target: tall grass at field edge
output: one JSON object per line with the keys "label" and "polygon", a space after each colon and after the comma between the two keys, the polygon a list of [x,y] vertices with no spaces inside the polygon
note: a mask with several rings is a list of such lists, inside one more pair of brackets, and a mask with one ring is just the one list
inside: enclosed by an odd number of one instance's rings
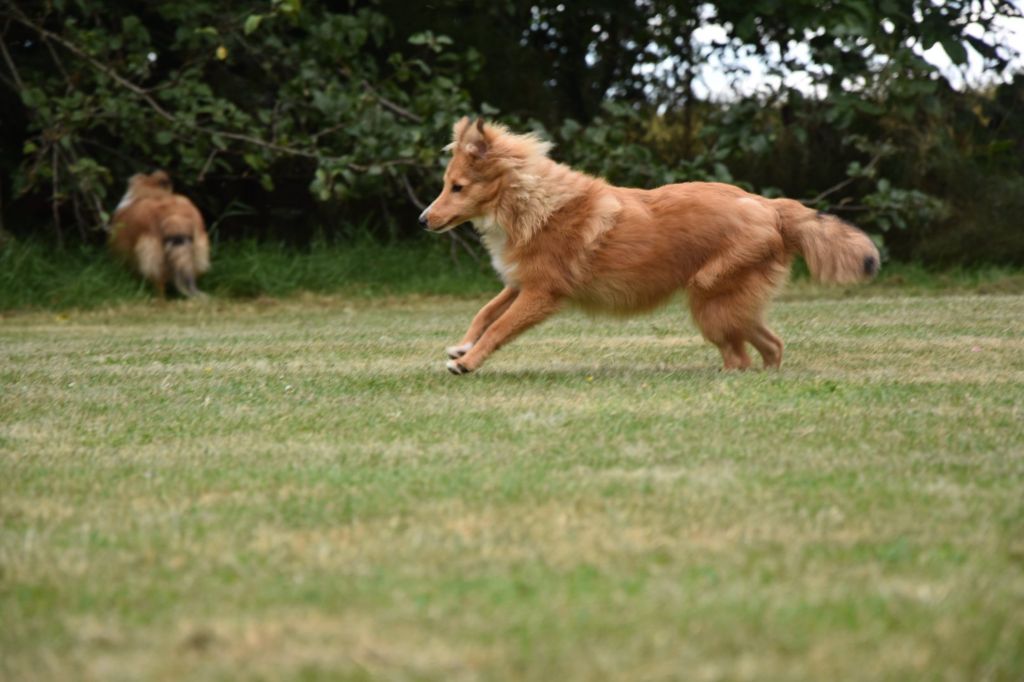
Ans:
{"label": "tall grass at field edge", "polygon": [[[461,248],[453,255],[448,242],[402,242],[391,244],[362,241],[346,245],[321,243],[302,248],[247,240],[214,246],[211,271],[199,282],[202,289],[216,298],[284,297],[302,292],[327,293],[364,296],[422,294],[431,295],[476,295],[494,290],[497,280],[481,253],[479,262]],[[101,247],[81,246],[58,250],[37,241],[9,241],[0,247],[0,310],[51,308],[87,308],[155,297],[151,288]]]}
{"label": "tall grass at field edge", "polygon": [[[344,244],[321,242],[302,248],[252,240],[225,243],[214,246],[212,271],[201,280],[201,287],[213,297],[224,298],[285,297],[303,292],[363,297],[422,294],[481,297],[496,291],[500,284],[480,246],[474,258],[461,247],[453,251],[447,238],[385,244],[367,240]],[[155,298],[151,288],[99,246],[78,246],[59,250],[39,240],[7,240],[0,244],[0,310],[89,308]],[[806,297],[889,294],[977,293],[988,294],[1024,292],[1024,271],[995,266],[967,269],[934,270],[921,265],[886,263],[879,278],[867,287],[823,289],[810,283],[805,268],[798,263],[784,297]]]}

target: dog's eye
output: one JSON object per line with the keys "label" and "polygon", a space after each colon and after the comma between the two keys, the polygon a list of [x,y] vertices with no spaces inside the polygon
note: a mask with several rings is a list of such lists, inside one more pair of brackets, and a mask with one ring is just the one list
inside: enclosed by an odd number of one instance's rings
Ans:
{"label": "dog's eye", "polygon": [[451,190],[452,188],[452,192],[460,192],[463,188],[463,186],[459,184],[453,184]]}

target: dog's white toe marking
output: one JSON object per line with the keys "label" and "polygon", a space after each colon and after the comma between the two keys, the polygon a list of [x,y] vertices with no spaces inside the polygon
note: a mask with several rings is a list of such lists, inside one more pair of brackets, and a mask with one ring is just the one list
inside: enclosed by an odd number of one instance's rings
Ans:
{"label": "dog's white toe marking", "polygon": [[446,362],[446,366],[448,370],[452,373],[456,375],[468,374],[470,370],[467,369],[457,362],[457,361],[453,359]]}
{"label": "dog's white toe marking", "polygon": [[473,346],[474,343],[468,342],[463,344],[446,348],[446,352],[449,358],[456,359],[461,357],[467,353]]}

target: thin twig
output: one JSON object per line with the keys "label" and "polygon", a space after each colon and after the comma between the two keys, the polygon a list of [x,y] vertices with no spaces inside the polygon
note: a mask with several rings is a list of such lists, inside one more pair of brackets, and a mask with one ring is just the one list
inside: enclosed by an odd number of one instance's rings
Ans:
{"label": "thin twig", "polygon": [[839,205],[832,206],[830,210],[837,212],[863,212],[877,210],[877,207],[867,206],[868,205],[845,204],[837,204]]}
{"label": "thin twig", "polygon": [[[850,176],[832,186],[813,198],[808,200],[801,200],[802,203],[809,205],[816,205],[830,195],[841,190],[863,176]],[[863,169],[865,174],[876,166],[884,155],[884,152],[878,152]]]}
{"label": "thin twig", "polygon": [[[96,225],[102,229],[104,228],[103,211],[103,206],[98,194],[93,191],[85,191],[81,189],[74,189],[72,194],[77,203],[77,196],[76,192],[84,195],[90,202],[95,213]],[[68,150],[72,163],[67,165],[74,165],[79,162],[79,158],[77,150],[73,143]],[[83,225],[79,224],[80,232]],[[79,214],[76,210],[76,218]],[[64,162],[67,164],[67,158]]]}
{"label": "thin twig", "polygon": [[91,146],[101,150],[111,155],[115,156],[128,163],[132,166],[140,169],[144,163],[137,158],[128,155],[118,149],[89,138],[81,137],[79,139],[83,145]]}
{"label": "thin twig", "polygon": [[481,261],[480,255],[477,252],[467,240],[458,233],[458,229],[456,228],[447,232],[452,241],[453,245],[456,244],[460,245],[473,260],[479,265]]}
{"label": "thin twig", "polygon": [[365,90],[372,94],[380,104],[394,113],[411,121],[417,123],[423,123],[423,118],[415,113],[411,112],[383,96],[367,81],[363,79],[362,84]]}
{"label": "thin twig", "polygon": [[461,270],[458,258],[457,247],[457,243],[453,237],[453,231],[451,230],[447,233],[449,237],[449,257],[458,270]]}
{"label": "thin twig", "polygon": [[83,226],[85,222],[82,212],[78,192],[72,191],[70,194],[72,201],[73,212],[80,239],[85,243],[86,235]]}
{"label": "thin twig", "polygon": [[422,211],[426,208],[426,204],[417,197],[405,173],[401,173],[400,177],[403,183],[407,195],[416,207]]}
{"label": "thin twig", "polygon": [[[6,40],[0,40],[0,51],[2,51],[4,60],[10,72],[19,91],[23,90],[24,86],[21,80],[17,70],[7,49]],[[4,34],[6,34],[7,28],[5,24]],[[9,21],[6,23],[9,25]]]}
{"label": "thin twig", "polygon": [[51,156],[52,162],[52,199],[51,206],[58,249],[63,249],[63,236],[60,218],[59,201],[59,176],[58,153],[57,145],[51,145],[52,152]]}
{"label": "thin twig", "polygon": [[[231,199],[225,206],[218,216],[208,225],[208,231],[211,236],[217,232],[218,228],[222,221],[228,218],[239,216],[255,215],[256,211],[251,207],[236,198]],[[235,209],[236,206],[241,206],[241,209]]]}
{"label": "thin twig", "polygon": [[[84,220],[82,215],[79,197],[79,193],[72,182],[68,194],[71,199],[72,209],[79,235],[84,243],[86,237],[83,226]],[[58,151],[64,166],[70,171],[71,164],[64,150],[60,149],[58,145],[53,148]],[[69,172],[69,178],[72,173]]]}
{"label": "thin twig", "polygon": [[197,178],[197,182],[200,183],[204,181],[205,175],[209,169],[215,157],[219,150],[215,148],[216,149],[212,150],[204,164]]}
{"label": "thin twig", "polygon": [[35,179],[42,166],[46,161],[46,157],[55,142],[46,140],[45,136],[40,136],[40,148],[31,167],[26,174],[28,181],[22,188],[22,193],[27,192],[27,188],[35,183]]}
{"label": "thin twig", "polygon": [[71,80],[60,59],[55,49],[49,40],[44,39],[43,42],[47,49],[52,59],[66,82],[70,85]]}
{"label": "thin twig", "polygon": [[[416,159],[399,158],[372,164],[384,168],[388,168],[406,165],[411,166],[420,164]],[[348,167],[352,170],[359,172],[366,172],[372,167],[352,162],[347,162]],[[338,157],[317,157],[314,155],[315,158],[325,158],[329,160],[334,160]]]}
{"label": "thin twig", "polygon": [[[339,130],[347,126],[349,123],[340,123],[319,131],[311,136],[312,141],[318,141],[320,137],[330,134]],[[276,104],[275,109],[276,111]]]}

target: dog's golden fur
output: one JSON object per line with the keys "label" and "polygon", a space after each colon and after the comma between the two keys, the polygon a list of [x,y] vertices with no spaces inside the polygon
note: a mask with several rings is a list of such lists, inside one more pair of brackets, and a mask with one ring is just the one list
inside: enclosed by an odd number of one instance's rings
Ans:
{"label": "dog's golden fur", "polygon": [[167,283],[173,283],[180,293],[189,297],[201,295],[196,283],[197,278],[209,269],[209,242],[202,215],[189,199],[173,192],[170,179],[163,170],[148,174],[136,174],[129,179],[126,193],[115,210],[111,223],[110,245],[114,253],[133,265],[144,278],[151,282],[161,297],[165,295]]}
{"label": "dog's golden fur", "polygon": [[504,126],[463,118],[454,126],[450,160],[440,195],[419,217],[430,231],[441,232],[473,219],[506,287],[476,315],[461,342],[449,348],[449,370],[457,374],[476,370],[493,351],[570,301],[592,310],[625,314],[652,309],[680,289],[687,290],[691,312],[703,335],[721,351],[725,369],[746,369],[751,363],[745,347],[749,342],[760,354],[767,368],[781,365],[783,343],[763,322],[765,308],[787,275],[793,256],[804,255],[812,275],[820,281],[847,284],[869,279],[878,271],[879,253],[866,234],[831,215],[818,213],[793,200],[764,198],[727,184],[695,182],[669,185],[650,190],[615,187],[601,179],[578,172],[547,157],[550,145],[533,134],[511,134]]}

